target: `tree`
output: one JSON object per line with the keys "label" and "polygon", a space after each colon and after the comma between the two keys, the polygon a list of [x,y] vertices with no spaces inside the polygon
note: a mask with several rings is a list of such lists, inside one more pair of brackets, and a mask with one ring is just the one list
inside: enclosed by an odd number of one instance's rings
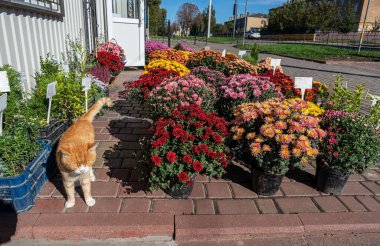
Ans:
{"label": "tree", "polygon": [[230,30],[228,26],[224,24],[217,24],[213,27],[212,32],[215,33],[226,33],[230,32]]}
{"label": "tree", "polygon": [[185,35],[188,35],[188,31],[191,29],[195,19],[200,13],[200,12],[197,6],[191,3],[183,3],[179,8],[177,12],[177,21],[181,27],[182,31]]}
{"label": "tree", "polygon": [[353,32],[357,31],[359,20],[358,16],[351,6],[347,5],[347,6],[342,8],[340,12],[339,20],[340,20],[337,25],[337,30],[340,32],[344,33]]}
{"label": "tree", "polygon": [[149,14],[149,31],[151,35],[162,35],[165,33],[165,29],[164,22],[166,18],[166,9],[162,9],[160,8],[161,0],[150,0],[149,2],[148,0]]}
{"label": "tree", "polygon": [[192,26],[190,30],[190,34],[194,36],[198,36],[200,33],[204,33],[207,28],[204,24],[203,16],[200,12],[195,18],[193,22]]}
{"label": "tree", "polygon": [[[206,27],[206,31],[207,31],[208,25],[209,6],[207,6],[203,11],[202,13],[204,26]],[[216,24],[216,13],[214,8],[212,5],[211,10],[211,14],[210,31],[211,29],[212,31]]]}

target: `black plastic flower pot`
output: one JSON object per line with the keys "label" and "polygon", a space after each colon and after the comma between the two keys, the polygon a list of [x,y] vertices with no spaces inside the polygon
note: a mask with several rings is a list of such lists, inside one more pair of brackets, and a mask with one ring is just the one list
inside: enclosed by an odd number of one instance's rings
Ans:
{"label": "black plastic flower pot", "polygon": [[340,195],[349,177],[349,173],[344,173],[337,170],[334,170],[325,165],[321,164],[318,164],[316,170],[316,178],[317,188],[318,190],[328,194],[335,195]]}
{"label": "black plastic flower pot", "polygon": [[193,189],[194,184],[194,180],[193,178],[191,185],[185,185],[187,184],[181,185],[183,186],[179,188],[165,189],[164,191],[173,198],[182,199],[187,199],[190,195]]}
{"label": "black plastic flower pot", "polygon": [[39,138],[41,139],[48,140],[50,141],[52,146],[54,146],[57,142],[63,133],[67,130],[71,123],[71,121],[69,120],[63,121],[55,119],[50,122],[50,124],[44,127],[40,128],[40,134]]}
{"label": "black plastic flower pot", "polygon": [[259,195],[268,196],[273,196],[279,189],[284,175],[280,174],[274,174],[266,173],[260,170],[252,168],[251,170],[252,178],[252,187],[255,192]]}

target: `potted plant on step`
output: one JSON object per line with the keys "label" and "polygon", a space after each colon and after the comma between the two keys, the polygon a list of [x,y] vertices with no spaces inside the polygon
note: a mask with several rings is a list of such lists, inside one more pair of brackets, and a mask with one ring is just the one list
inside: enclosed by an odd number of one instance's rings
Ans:
{"label": "potted plant on step", "polygon": [[144,142],[145,151],[141,163],[144,170],[151,190],[162,189],[175,198],[186,198],[190,195],[196,176],[200,174],[204,174],[210,177],[215,177],[219,178],[225,173],[225,169],[227,165],[227,150],[224,144],[224,140],[228,133],[227,122],[214,114],[205,112],[197,105],[193,105],[181,107],[180,109],[175,109],[171,112],[171,116],[158,119],[153,128],[153,137],[148,141]]}
{"label": "potted plant on step", "polygon": [[235,118],[233,122],[232,132],[234,133],[233,139],[242,143],[245,159],[251,166],[252,170],[252,187],[258,194],[269,196],[275,194],[279,188],[284,174],[292,167],[298,167],[302,164],[306,164],[310,158],[315,158],[318,153],[317,146],[320,138],[323,138],[326,134],[318,125],[319,121],[318,118],[308,115],[305,110],[310,106],[304,101],[299,99],[288,101],[278,98],[274,98],[263,102],[249,103],[238,106],[235,110]]}
{"label": "potted plant on step", "polygon": [[320,143],[320,153],[317,159],[317,168],[316,177],[318,190],[334,195],[339,195],[342,191],[350,174],[355,173],[362,173],[372,166],[376,165],[380,154],[380,137],[374,126],[367,118],[357,114],[334,110],[327,110],[325,113],[321,122],[321,127],[328,132],[323,142]]}

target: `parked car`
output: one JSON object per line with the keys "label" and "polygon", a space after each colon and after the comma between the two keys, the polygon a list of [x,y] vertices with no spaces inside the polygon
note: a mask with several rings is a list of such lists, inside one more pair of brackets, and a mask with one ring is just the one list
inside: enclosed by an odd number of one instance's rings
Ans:
{"label": "parked car", "polygon": [[245,38],[250,39],[259,39],[261,36],[259,32],[255,32],[251,31],[249,33],[248,31],[245,35]]}

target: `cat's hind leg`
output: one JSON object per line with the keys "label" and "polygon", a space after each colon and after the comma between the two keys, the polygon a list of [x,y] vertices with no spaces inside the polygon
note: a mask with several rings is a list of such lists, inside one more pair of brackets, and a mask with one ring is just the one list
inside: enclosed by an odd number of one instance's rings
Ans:
{"label": "cat's hind leg", "polygon": [[90,173],[90,178],[91,182],[95,182],[96,180],[96,179],[93,168],[91,166]]}

